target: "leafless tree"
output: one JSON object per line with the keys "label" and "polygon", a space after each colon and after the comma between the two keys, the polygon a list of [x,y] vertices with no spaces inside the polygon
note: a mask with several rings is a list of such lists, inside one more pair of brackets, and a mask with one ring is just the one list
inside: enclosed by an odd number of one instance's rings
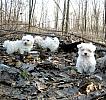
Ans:
{"label": "leafless tree", "polygon": [[104,5],[105,11],[105,15],[104,22],[105,34],[105,40],[106,38],[106,0],[105,1]]}
{"label": "leafless tree", "polygon": [[[57,4],[56,4],[55,11],[55,28],[57,31],[58,27],[58,22],[59,12],[59,8],[57,5]],[[58,1],[55,3],[59,3],[58,4],[59,5],[60,0],[56,0]]]}
{"label": "leafless tree", "polygon": [[5,27],[6,29],[7,20],[6,15],[7,17],[7,0],[5,0]]}
{"label": "leafless tree", "polygon": [[40,26],[41,24],[42,26],[41,25],[42,29],[44,26],[44,0],[42,0],[42,3],[41,14],[39,23],[39,28]]}
{"label": "leafless tree", "polygon": [[[73,1],[69,0],[53,0],[55,4],[55,11],[54,15],[53,15],[55,19],[53,20],[47,15],[49,15],[48,5],[49,0],[42,0],[41,11],[39,11],[41,14],[40,18],[36,15],[35,16],[36,10],[38,13],[38,9],[35,10],[35,7],[37,7],[36,0],[27,0],[27,2],[25,2],[22,0],[1,0],[0,3],[0,28],[11,29],[17,30],[20,29],[22,23],[25,27],[26,25],[26,30],[32,31],[31,26],[38,25],[39,23],[39,27],[45,28],[49,28],[50,30],[52,24],[50,23],[54,23],[54,27],[57,31],[61,26],[62,34],[64,33],[67,34],[70,29],[75,32],[83,33],[87,33],[92,32],[92,33],[96,33],[98,34],[103,28],[103,32],[106,33],[105,29],[106,19],[105,15],[106,11],[106,1],[104,0],[104,10],[101,6],[98,1],[99,0],[76,0],[76,6],[78,7],[74,7],[74,5]],[[23,5],[26,5],[29,10],[22,9],[26,7]],[[63,3],[63,7],[62,9],[60,5],[62,3]],[[89,4],[93,4],[91,6],[91,8],[89,8]],[[101,14],[102,16],[104,18],[101,18]],[[38,24],[36,23],[37,21],[38,23]],[[100,24],[104,23],[103,24],[103,25]],[[62,14],[62,19],[61,17]],[[106,34],[105,37],[106,39]],[[40,19],[40,21],[38,20]],[[20,27],[19,25],[20,23]],[[87,31],[89,30],[89,32]],[[70,9],[71,8],[73,9]]]}
{"label": "leafless tree", "polygon": [[31,22],[35,8],[36,0],[29,0],[29,22],[28,31],[30,31]]}
{"label": "leafless tree", "polygon": [[64,5],[63,12],[62,25],[62,33],[63,35],[64,27],[65,20],[66,10],[66,0],[64,0]]}
{"label": "leafless tree", "polygon": [[76,19],[75,26],[77,32],[80,28],[80,20],[81,8],[81,3],[80,5],[81,0],[78,1],[80,2],[77,2],[78,8],[78,16],[76,13]]}
{"label": "leafless tree", "polygon": [[69,4],[70,0],[68,0],[67,3],[67,8],[66,17],[66,21],[65,34],[69,33],[68,32],[69,24]]}
{"label": "leafless tree", "polygon": [[93,5],[94,17],[95,22],[94,29],[96,34],[98,34],[99,29],[98,31],[99,24],[99,21],[100,9],[101,8],[97,7],[97,2],[94,0],[93,1]]}
{"label": "leafless tree", "polygon": [[2,4],[3,6],[2,0],[1,0],[0,4],[1,2],[0,9],[0,16],[1,20],[0,18],[1,22],[0,21],[1,25],[1,30],[2,28],[2,20],[3,22],[2,17],[3,19],[2,11],[3,7]]}
{"label": "leafless tree", "polygon": [[13,1],[14,0],[9,1],[11,2],[9,10],[8,22],[9,24],[10,20],[12,11]]}
{"label": "leafless tree", "polygon": [[84,31],[86,32],[87,20],[87,0],[85,0],[85,4],[84,15]]}

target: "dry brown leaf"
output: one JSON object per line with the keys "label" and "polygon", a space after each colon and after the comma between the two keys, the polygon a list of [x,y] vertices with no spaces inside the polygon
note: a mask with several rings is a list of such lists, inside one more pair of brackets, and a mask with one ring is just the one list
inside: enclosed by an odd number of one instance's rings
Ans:
{"label": "dry brown leaf", "polygon": [[93,91],[97,90],[97,87],[92,81],[91,84],[87,86],[86,90],[87,94]]}

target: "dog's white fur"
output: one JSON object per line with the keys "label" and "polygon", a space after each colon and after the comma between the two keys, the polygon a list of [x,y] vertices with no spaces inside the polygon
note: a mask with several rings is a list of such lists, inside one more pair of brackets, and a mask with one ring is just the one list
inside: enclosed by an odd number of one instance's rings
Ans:
{"label": "dog's white fur", "polygon": [[19,41],[18,40],[16,41],[12,41],[6,40],[5,42],[4,40],[3,47],[7,48],[6,49],[6,52],[9,54],[11,54],[15,52],[16,51],[18,51],[18,46],[17,46]]}
{"label": "dog's white fur", "polygon": [[52,40],[52,41],[49,45],[48,47],[51,51],[52,52],[56,51],[58,49],[59,45],[59,43],[60,43],[58,38],[56,37],[55,36]]}
{"label": "dog's white fur", "polygon": [[19,48],[19,51],[22,55],[24,52],[28,52],[29,53],[33,47],[34,41],[34,40],[33,36],[29,35],[25,35],[27,36],[23,36],[21,42],[22,40],[22,43]]}
{"label": "dog's white fur", "polygon": [[48,48],[49,48],[51,52],[54,52],[58,49],[59,45],[59,39],[56,37],[52,38],[47,36],[44,40],[42,37],[38,36],[35,37],[35,42],[40,46],[45,49]]}
{"label": "dog's white fur", "polygon": [[33,47],[34,41],[34,40],[33,36],[29,35],[25,35],[27,36],[23,36],[22,39],[23,40],[10,41],[8,40],[4,41],[3,46],[4,47],[6,48],[6,52],[9,54],[11,54],[15,52],[19,51],[20,54],[23,54],[25,52],[30,52]]}
{"label": "dog's white fur", "polygon": [[35,36],[34,39],[36,44],[37,42],[38,46],[41,46],[41,48],[44,42],[43,37],[39,36]]}
{"label": "dog's white fur", "polygon": [[78,45],[77,44],[78,50],[78,55],[79,55],[77,59],[76,67],[78,71],[78,72],[83,73],[88,73],[86,74],[93,73],[95,71],[96,59],[95,61],[94,53],[96,49],[96,46],[91,43],[82,43]]}

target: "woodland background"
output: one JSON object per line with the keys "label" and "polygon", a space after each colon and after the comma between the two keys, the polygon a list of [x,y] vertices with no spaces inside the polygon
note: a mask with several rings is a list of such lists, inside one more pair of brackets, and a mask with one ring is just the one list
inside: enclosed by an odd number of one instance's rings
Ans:
{"label": "woodland background", "polygon": [[46,33],[44,32],[52,33],[56,33],[60,35],[66,35],[74,34],[78,36],[98,42],[103,43],[105,42],[106,34],[105,30],[106,18],[105,13],[106,15],[106,0],[0,0],[0,29],[6,30],[17,31],[36,32],[41,33],[39,32]]}

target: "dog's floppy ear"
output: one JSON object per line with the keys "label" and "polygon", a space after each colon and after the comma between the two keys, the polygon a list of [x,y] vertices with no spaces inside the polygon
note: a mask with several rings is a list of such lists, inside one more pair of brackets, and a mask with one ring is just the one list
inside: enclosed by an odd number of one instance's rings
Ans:
{"label": "dog's floppy ear", "polygon": [[78,49],[81,48],[83,43],[82,43],[78,45],[77,46]]}
{"label": "dog's floppy ear", "polygon": [[93,45],[92,42],[89,42],[90,45]]}
{"label": "dog's floppy ear", "polygon": [[96,50],[96,46],[94,44],[93,46],[93,50],[95,51]]}
{"label": "dog's floppy ear", "polygon": [[96,46],[92,44],[91,48],[92,46],[92,51],[95,51],[96,50]]}
{"label": "dog's floppy ear", "polygon": [[92,50],[93,51],[97,50],[96,49],[96,46],[92,44],[94,43],[91,42],[89,43]]}

